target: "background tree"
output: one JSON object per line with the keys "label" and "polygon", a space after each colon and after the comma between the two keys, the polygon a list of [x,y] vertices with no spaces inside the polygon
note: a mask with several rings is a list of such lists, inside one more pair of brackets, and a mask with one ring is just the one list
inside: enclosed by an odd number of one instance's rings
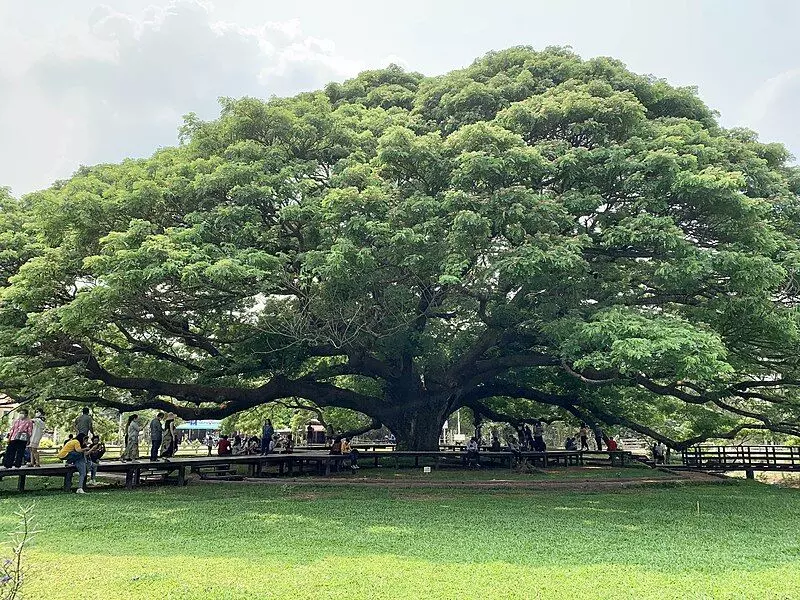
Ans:
{"label": "background tree", "polygon": [[[10,395],[97,403],[123,410],[150,408],[171,409],[183,418],[219,418],[271,402],[295,398],[362,413],[390,428],[408,448],[434,447],[446,416],[464,406],[493,421],[569,417],[628,427],[678,448],[711,437],[733,437],[746,428],[796,434],[798,411],[798,172],[782,145],[759,143],[752,131],[724,130],[693,90],[631,73],[611,58],[583,60],[567,49],[514,48],[488,54],[467,68],[433,79],[392,67],[289,99],[223,99],[220,119],[207,123],[190,114],[181,132],[183,146],[159,151],[148,159],[84,168],[73,177],[15,203],[4,198],[0,255],[4,271],[0,313],[0,378]],[[685,423],[685,433],[664,427],[668,420]]]}

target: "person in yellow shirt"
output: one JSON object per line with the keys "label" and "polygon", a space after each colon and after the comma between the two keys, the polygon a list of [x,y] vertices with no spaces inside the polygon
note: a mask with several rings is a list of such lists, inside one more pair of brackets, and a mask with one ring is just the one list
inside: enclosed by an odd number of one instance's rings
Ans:
{"label": "person in yellow shirt", "polygon": [[358,451],[352,447],[348,438],[343,438],[341,441],[341,455],[350,455],[350,466],[351,470],[355,470],[359,469],[358,462]]}
{"label": "person in yellow shirt", "polygon": [[81,494],[85,493],[84,486],[87,472],[86,453],[88,449],[84,448],[86,437],[85,433],[79,433],[62,447],[58,453],[58,458],[64,460],[66,464],[75,466],[79,474],[79,484],[76,493]]}

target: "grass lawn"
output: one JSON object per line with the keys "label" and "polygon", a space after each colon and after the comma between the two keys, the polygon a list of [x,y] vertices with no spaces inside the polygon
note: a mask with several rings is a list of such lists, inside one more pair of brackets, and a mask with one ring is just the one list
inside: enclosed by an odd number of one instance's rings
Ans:
{"label": "grass lawn", "polygon": [[[23,501],[35,500],[40,534],[30,554],[28,599],[111,599],[376,598],[494,599],[527,598],[800,598],[800,492],[744,481],[731,484],[640,489],[613,493],[541,492],[526,490],[487,491],[454,489],[286,486],[249,484],[220,484],[98,491],[82,496],[47,492],[27,494]],[[0,527],[10,530],[14,523],[11,513],[22,496],[3,494]]]}

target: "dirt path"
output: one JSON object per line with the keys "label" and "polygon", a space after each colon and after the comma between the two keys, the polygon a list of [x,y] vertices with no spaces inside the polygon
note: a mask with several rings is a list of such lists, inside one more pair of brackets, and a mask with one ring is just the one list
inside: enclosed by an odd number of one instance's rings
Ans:
{"label": "dirt path", "polygon": [[429,480],[401,480],[374,478],[360,478],[336,479],[315,477],[262,479],[248,478],[238,482],[205,480],[195,479],[192,483],[224,485],[265,485],[331,487],[356,486],[379,487],[394,489],[513,489],[599,491],[656,486],[688,485],[702,483],[724,483],[724,478],[696,472],[688,473],[672,473],[667,477],[639,477],[602,479],[598,478],[580,478],[576,477],[553,480],[534,479],[528,480],[495,479],[489,480]]}

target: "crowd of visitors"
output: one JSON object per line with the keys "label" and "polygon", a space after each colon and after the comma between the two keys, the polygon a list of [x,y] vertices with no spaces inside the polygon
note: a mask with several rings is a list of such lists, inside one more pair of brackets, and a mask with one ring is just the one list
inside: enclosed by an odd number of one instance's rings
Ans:
{"label": "crowd of visitors", "polygon": [[[75,467],[80,475],[78,493],[82,493],[88,475],[90,485],[95,484],[97,468],[107,449],[96,431],[89,409],[85,406],[73,424],[75,434],[70,436],[57,453],[58,458]],[[49,433],[44,412],[37,408],[32,419],[27,408],[20,408],[7,436],[8,442],[2,460],[2,469],[19,468],[24,463],[34,467],[41,464],[39,449],[44,434]],[[274,452],[289,453],[294,450],[291,435],[277,435],[270,419],[266,419],[261,428],[261,437],[238,434],[232,436],[222,435],[218,438],[207,436],[206,441],[210,456],[214,446],[219,456],[264,455]],[[177,417],[174,413],[158,412],[147,424],[150,443],[149,461],[168,460],[177,453],[178,443],[175,424]],[[530,424],[519,425],[517,437],[509,437],[505,449],[514,453],[529,451],[546,452],[545,432],[546,422],[537,418]],[[576,433],[568,436],[564,443],[564,449],[573,451],[590,451],[589,438],[593,435],[596,449],[618,450],[618,442],[612,437],[607,437],[599,424],[589,425],[582,421]],[[130,414],[124,427],[124,443],[120,458],[122,462],[138,461],[139,457],[140,436],[144,427],[138,414]],[[359,453],[347,437],[337,436],[330,442],[329,453],[348,456],[351,470],[358,470]],[[465,446],[465,462],[468,467],[480,467],[481,438],[476,433]],[[664,464],[667,459],[667,449],[663,442],[655,442],[650,449],[656,464]],[[488,449],[495,452],[503,450],[497,430],[492,430]],[[309,424],[306,440],[311,443],[315,432]]]}

